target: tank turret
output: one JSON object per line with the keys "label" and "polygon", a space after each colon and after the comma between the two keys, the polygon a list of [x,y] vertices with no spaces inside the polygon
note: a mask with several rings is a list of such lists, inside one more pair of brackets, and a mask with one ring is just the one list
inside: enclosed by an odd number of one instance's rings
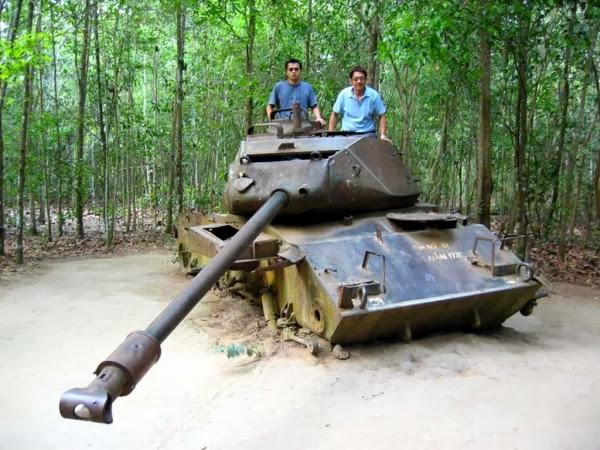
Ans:
{"label": "tank turret", "polygon": [[282,215],[347,213],[407,207],[415,204],[420,193],[417,180],[412,177],[402,155],[390,141],[378,139],[372,135],[315,130],[305,123],[298,133],[289,128],[290,122],[280,122],[265,124],[267,134],[250,134],[241,144],[235,160],[228,170],[228,181],[224,196],[226,207],[232,214],[249,215],[256,211],[275,190],[283,190],[288,196],[288,205],[281,211]]}

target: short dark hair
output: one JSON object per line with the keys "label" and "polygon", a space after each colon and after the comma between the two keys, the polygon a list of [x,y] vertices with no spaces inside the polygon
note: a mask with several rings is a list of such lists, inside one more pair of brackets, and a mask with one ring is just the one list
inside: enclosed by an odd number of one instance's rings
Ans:
{"label": "short dark hair", "polygon": [[349,73],[349,78],[352,79],[354,72],[357,72],[362,73],[367,79],[367,70],[361,66],[354,66]]}
{"label": "short dark hair", "polygon": [[285,70],[287,70],[290,63],[298,64],[300,69],[302,69],[302,64],[300,60],[293,58],[289,58],[285,63]]}

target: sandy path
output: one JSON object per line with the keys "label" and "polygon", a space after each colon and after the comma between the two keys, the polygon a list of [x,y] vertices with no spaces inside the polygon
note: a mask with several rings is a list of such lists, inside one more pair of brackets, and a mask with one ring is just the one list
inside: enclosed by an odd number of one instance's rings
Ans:
{"label": "sandy path", "polygon": [[[566,285],[556,286],[557,294],[543,301],[530,318],[512,317],[501,332],[490,335],[448,334],[433,336],[408,344],[375,343],[352,347],[352,359],[340,362],[327,354],[315,359],[295,345],[267,346],[265,358],[257,359],[242,357],[229,360],[217,349],[244,336],[233,327],[214,327],[211,321],[228,320],[219,299],[212,294],[163,345],[163,356],[130,397],[118,399],[114,408],[115,423],[109,426],[63,420],[58,413],[58,398],[65,389],[90,383],[94,367],[130,332],[145,326],[186,281],[163,253],[51,263],[28,275],[12,275],[0,279],[0,449],[280,449],[388,449],[407,448],[600,449],[600,291]],[[226,300],[251,318],[254,309],[240,301]]]}

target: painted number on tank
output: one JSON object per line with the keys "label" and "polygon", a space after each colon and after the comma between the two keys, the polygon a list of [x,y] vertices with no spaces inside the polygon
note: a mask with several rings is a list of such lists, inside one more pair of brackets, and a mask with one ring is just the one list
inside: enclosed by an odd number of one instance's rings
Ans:
{"label": "painted number on tank", "polygon": [[450,244],[443,242],[439,243],[433,242],[433,243],[413,245],[413,249],[417,252],[422,253],[426,253],[423,257],[428,262],[445,261],[458,259],[463,257],[463,253],[459,251],[450,251]]}
{"label": "painted number on tank", "polygon": [[434,253],[431,255],[427,256],[427,261],[430,262],[441,261],[457,259],[462,258],[463,256],[462,252],[447,252],[445,253]]}
{"label": "painted number on tank", "polygon": [[427,243],[429,244],[425,244],[413,245],[413,249],[416,251],[433,250],[437,250],[446,249],[450,248],[448,243]]}

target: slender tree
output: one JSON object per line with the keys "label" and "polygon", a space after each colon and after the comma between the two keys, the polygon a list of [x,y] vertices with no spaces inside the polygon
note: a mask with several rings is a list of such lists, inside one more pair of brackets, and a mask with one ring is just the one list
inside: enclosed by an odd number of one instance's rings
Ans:
{"label": "slender tree", "polygon": [[[50,220],[46,220],[46,208],[48,207],[49,189],[48,157],[47,140],[47,131],[45,126],[42,126],[41,135],[41,155],[42,188],[38,195],[40,207],[39,222],[46,225],[47,234],[46,239],[52,241]],[[39,119],[42,124],[45,120],[45,102],[44,96],[45,92],[44,85],[44,71],[41,67],[38,73]],[[38,234],[35,218],[34,195],[31,196],[31,209],[32,213],[31,222],[31,228],[33,236]],[[37,17],[36,33],[40,34],[42,29],[43,7],[43,0],[39,0],[39,13]],[[42,54],[41,45],[38,44],[37,51]],[[49,212],[47,213],[48,219],[50,218]],[[32,187],[31,194],[35,191]]]}
{"label": "slender tree", "polygon": [[90,0],[85,0],[83,16],[83,38],[78,83],[79,97],[77,117],[76,158],[76,206],[77,232],[80,239],[84,238],[84,231],[83,216],[85,191],[84,176],[84,151],[85,129],[85,111],[87,88],[87,81],[89,60],[88,55],[89,51],[90,31],[90,13],[91,5]]}
{"label": "slender tree", "polygon": [[311,68],[311,60],[312,56],[311,53],[312,47],[311,49],[313,30],[313,0],[307,0],[307,12],[306,16],[307,30],[305,38],[304,51],[304,68],[306,73],[309,73]]}
{"label": "slender tree", "polygon": [[[488,24],[484,19],[479,31],[480,49],[480,68],[481,72],[480,79],[479,112],[479,139],[477,167],[477,175],[478,209],[477,211],[478,221],[488,227],[490,226],[490,208],[492,189],[491,148],[492,123],[491,114],[491,49],[489,32],[487,29]],[[488,5],[488,0],[480,0],[481,11],[486,13]]]}
{"label": "slender tree", "polygon": [[516,170],[516,194],[515,217],[517,225],[517,232],[519,236],[518,253],[522,258],[526,258],[528,243],[527,231],[528,229],[527,206],[528,184],[527,167],[528,122],[527,118],[528,110],[528,71],[530,22],[529,13],[525,12],[518,17],[518,38],[514,53],[515,64],[517,73],[518,87],[517,99],[515,107],[515,155],[514,159]]}
{"label": "slender tree", "polygon": [[175,83],[175,93],[172,106],[172,113],[171,146],[174,164],[170,164],[169,177],[169,191],[168,195],[166,229],[170,233],[173,225],[173,195],[175,188],[177,191],[177,206],[179,214],[183,209],[183,113],[183,72],[185,67],[184,56],[185,28],[185,7],[180,1],[177,5],[176,16],[177,56]]}
{"label": "slender tree", "polygon": [[[43,196],[45,208],[46,237],[49,242],[52,241],[52,224],[50,206],[50,176],[51,178],[50,169],[51,156],[48,146],[48,139],[47,128],[44,126],[41,131],[43,158]],[[45,123],[45,101],[44,97],[45,93],[44,80],[44,74],[43,70],[39,70],[39,87],[40,109],[42,119]],[[40,18],[42,14],[42,2],[40,2]],[[40,209],[44,212],[44,207]]]}
{"label": "slender tree", "polygon": [[104,183],[103,190],[103,219],[105,244],[108,249],[111,244],[109,237],[110,220],[109,215],[110,189],[110,169],[108,148],[104,114],[104,92],[102,80],[102,71],[100,55],[99,26],[98,0],[95,0],[93,6],[93,22],[94,44],[94,49],[96,73],[97,95],[97,107],[98,111],[97,118],[97,123],[99,134],[102,154],[103,166],[103,179]]}
{"label": "slender tree", "polygon": [[368,39],[367,60],[367,77],[370,85],[377,90],[379,89],[379,63],[377,59],[379,43],[381,39],[380,17],[383,4],[382,0],[373,0],[369,2],[361,2],[356,6],[356,10],[364,28],[367,32]]}
{"label": "slender tree", "polygon": [[[247,0],[246,7],[246,34],[245,57],[245,73],[250,86],[252,86],[252,79],[254,75],[254,53],[256,33],[257,12],[256,0]],[[252,125],[253,119],[254,102],[252,88],[250,88],[249,94],[246,100],[246,130]]]}
{"label": "slender tree", "polygon": [[177,195],[178,215],[183,212],[184,197],[183,160],[183,104],[184,98],[183,83],[183,79],[185,67],[185,54],[184,50],[185,42],[185,30],[186,8],[182,3],[178,3],[177,20],[177,65],[176,72],[175,93],[174,124],[175,128],[173,135],[175,140],[174,147],[176,151],[175,159],[176,163]]}
{"label": "slender tree", "polygon": [[[563,204],[559,214],[559,258],[564,262],[566,253],[567,241],[567,233],[569,221],[568,217],[575,205],[573,193],[573,178],[574,174],[576,153],[578,149],[575,145],[568,153],[564,176],[565,180],[565,191]],[[568,52],[565,59],[564,77],[561,90],[563,97],[560,129],[559,136],[559,146],[557,159],[562,160],[562,155],[565,151],[565,141],[567,122],[567,112],[569,103],[570,79],[571,50],[567,50]],[[569,25],[566,37],[567,49],[571,49],[574,41],[572,34],[576,19],[577,4],[573,3],[569,20]],[[581,89],[584,96],[585,96],[585,89]]]}
{"label": "slender tree", "polygon": [[[3,119],[3,113],[4,105],[7,89],[7,80],[3,78],[0,78],[0,256],[5,256],[5,241],[6,237],[4,211],[4,142]],[[22,0],[17,0],[15,6],[9,30],[8,43],[8,47],[11,48],[14,43],[16,37],[20,19],[22,4]]]}
{"label": "slender tree", "polygon": [[50,8],[50,20],[52,47],[52,64],[53,86],[54,119],[55,143],[55,163],[54,165],[56,173],[57,183],[57,201],[58,205],[57,216],[57,227],[58,237],[63,235],[64,216],[63,209],[63,170],[64,164],[62,156],[62,147],[60,127],[58,87],[58,66],[56,46],[55,25],[55,14],[54,7],[51,3]]}
{"label": "slender tree", "polygon": [[[29,141],[29,117],[31,112],[32,94],[33,66],[30,61],[25,64],[24,82],[23,108],[21,124],[19,154],[19,168],[17,198],[18,209],[17,218],[16,257],[17,264],[24,264],[24,258],[23,236],[24,228],[24,198],[27,152]],[[31,35],[33,24],[33,20],[35,7],[34,0],[29,0],[28,5],[27,28],[27,33]]]}
{"label": "slender tree", "polygon": [[571,62],[573,50],[571,43],[565,43],[565,54],[561,80],[560,81],[559,95],[560,113],[559,123],[558,142],[552,160],[552,166],[550,174],[550,180],[552,180],[552,194],[546,221],[547,226],[552,224],[558,201],[560,188],[559,179],[565,151],[565,144],[567,133],[568,116],[570,99],[570,82]]}

